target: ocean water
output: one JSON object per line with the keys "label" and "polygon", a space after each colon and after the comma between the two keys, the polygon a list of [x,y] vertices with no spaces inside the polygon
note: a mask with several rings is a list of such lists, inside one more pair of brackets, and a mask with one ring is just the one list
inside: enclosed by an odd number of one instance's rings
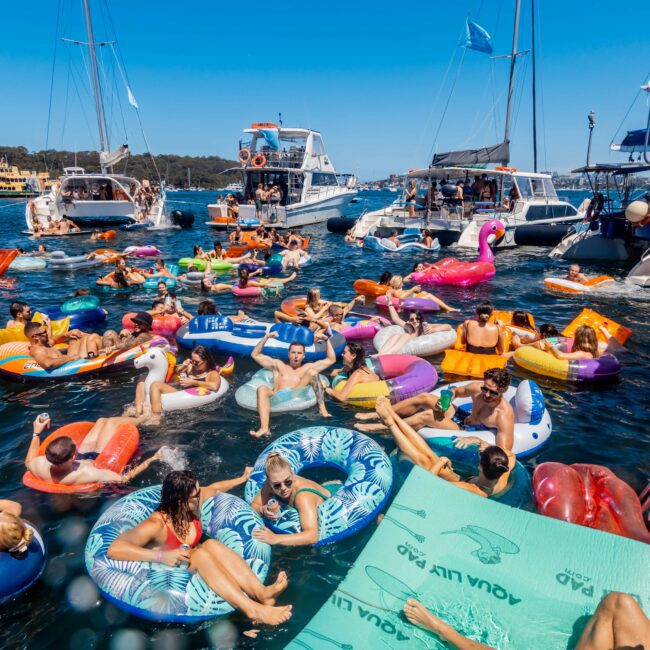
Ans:
{"label": "ocean water", "polygon": [[[41,580],[21,598],[0,608],[0,646],[81,650],[87,648],[180,650],[184,648],[233,647],[281,648],[299,631],[326,600],[357,557],[373,530],[372,526],[349,540],[320,549],[274,547],[271,575],[286,569],[291,582],[281,602],[294,603],[294,616],[288,624],[274,630],[263,629],[255,640],[241,634],[253,627],[239,616],[195,626],[157,625],[137,619],[104,602],[83,569],[83,549],[88,532],[103,509],[127,490],[160,482],[169,467],[155,464],[128,487],[107,491],[98,496],[72,497],[42,494],[23,487],[21,480],[34,417],[45,410],[50,413],[54,428],[70,422],[120,414],[135,392],[134,373],[126,372],[105,379],[30,387],[0,382],[0,497],[21,501],[25,516],[40,528],[49,546],[49,563]],[[524,463],[530,470],[543,461],[583,462],[607,465],[639,493],[648,481],[650,434],[648,428],[650,291],[617,284],[615,291],[588,297],[558,297],[543,291],[543,277],[563,273],[567,265],[547,258],[548,249],[522,248],[496,252],[497,275],[490,283],[469,288],[440,287],[439,296],[463,312],[435,319],[455,325],[470,314],[477,301],[487,297],[500,309],[523,308],[532,312],[538,323],[551,322],[563,327],[586,305],[633,329],[626,351],[620,357],[624,369],[619,382],[586,390],[539,377],[555,427],[548,445]],[[252,440],[247,432],[257,424],[255,414],[236,407],[232,392],[218,407],[170,414],[159,429],[142,428],[141,451],[147,456],[164,444],[173,450],[165,455],[175,467],[189,466],[204,484],[234,476],[253,463],[269,440]],[[326,299],[349,300],[353,295],[352,282],[360,277],[377,279],[384,269],[406,275],[416,261],[434,258],[430,255],[377,253],[344,244],[341,236],[327,233],[324,224],[305,229],[312,237],[310,252],[315,259],[284,292],[284,296],[303,293],[317,285]],[[203,224],[208,220],[206,205],[215,199],[215,192],[170,194],[178,208],[194,210],[196,220],[194,230],[121,233],[108,245],[118,249],[134,244],[155,244],[170,262],[190,254],[194,242],[210,248],[213,240],[226,237]],[[102,267],[76,272],[41,271],[6,274],[17,279],[12,286],[0,286],[0,314],[8,318],[8,304],[17,297],[36,307],[59,306],[77,287],[90,287]],[[23,203],[0,202],[0,240],[3,246],[37,247],[35,242],[20,233],[24,226]],[[224,313],[241,308],[259,319],[269,319],[282,298],[239,299],[223,293],[215,298]],[[118,327],[123,313],[149,306],[151,295],[140,292],[127,296],[102,295],[102,304],[109,312],[108,326]],[[274,436],[321,423],[316,410],[275,417],[272,421]],[[74,254],[100,247],[86,238],[46,239],[48,247]],[[371,209],[390,202],[395,194],[373,192],[364,194],[353,210]],[[355,408],[331,403],[332,424],[353,427]],[[584,265],[585,272],[623,278],[630,265]],[[233,389],[247,380],[257,368],[249,359],[237,359]],[[195,311],[201,294],[186,291],[178,294],[189,311]],[[442,250],[442,256],[452,254],[471,260],[472,254]],[[378,438],[389,452],[394,446],[387,438]],[[517,378],[526,377],[519,368],[510,367]],[[578,204],[583,196],[571,195],[571,200]]]}

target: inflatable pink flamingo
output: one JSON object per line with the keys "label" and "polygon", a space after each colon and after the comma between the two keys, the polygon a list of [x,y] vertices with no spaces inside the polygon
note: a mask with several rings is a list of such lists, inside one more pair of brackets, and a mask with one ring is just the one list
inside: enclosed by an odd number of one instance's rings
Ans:
{"label": "inflatable pink flamingo", "polygon": [[502,222],[498,220],[490,220],[483,225],[479,234],[479,258],[473,262],[465,262],[451,257],[442,259],[428,266],[422,273],[412,273],[412,281],[418,284],[431,285],[442,285],[471,286],[488,280],[496,274],[496,269],[493,263],[494,256],[487,240],[490,235],[494,235],[499,240],[505,233],[505,228]]}

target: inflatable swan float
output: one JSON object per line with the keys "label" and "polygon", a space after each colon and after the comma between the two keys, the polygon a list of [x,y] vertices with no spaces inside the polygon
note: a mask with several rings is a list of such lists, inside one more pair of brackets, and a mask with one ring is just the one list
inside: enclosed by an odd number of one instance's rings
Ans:
{"label": "inflatable swan float", "polygon": [[[163,411],[181,410],[203,406],[214,402],[226,393],[230,387],[228,381],[222,376],[218,391],[211,391],[202,387],[193,387],[176,391],[172,393],[165,393],[161,395],[162,407]],[[158,347],[150,349],[144,354],[134,360],[135,369],[147,368],[148,372],[144,382],[146,399],[146,403],[150,403],[150,390],[153,383],[159,381],[168,382],[171,377],[175,363],[175,357],[168,351]],[[231,373],[235,363],[230,357],[224,369]]]}
{"label": "inflatable swan float", "polygon": [[504,224],[498,220],[490,220],[483,225],[479,234],[479,258],[473,262],[460,261],[455,258],[444,258],[427,267],[423,272],[412,274],[412,281],[418,284],[435,285],[471,286],[488,280],[496,274],[496,269],[493,262],[494,256],[488,242],[489,235],[493,235],[499,240],[505,233]]}

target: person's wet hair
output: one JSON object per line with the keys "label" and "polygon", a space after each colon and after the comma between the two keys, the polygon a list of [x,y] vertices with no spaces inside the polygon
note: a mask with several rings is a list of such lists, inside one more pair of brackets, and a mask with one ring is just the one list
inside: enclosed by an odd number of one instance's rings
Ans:
{"label": "person's wet hair", "polygon": [[384,271],[381,275],[379,280],[379,284],[384,285],[388,285],[392,277],[392,273],[389,271]]}
{"label": "person's wet hair", "polygon": [[484,380],[489,380],[495,383],[500,392],[505,391],[510,386],[511,380],[511,375],[509,371],[503,368],[492,368],[484,372]]}
{"label": "person's wet hair", "polygon": [[494,309],[492,304],[490,301],[484,300],[479,303],[476,308],[476,313],[478,317],[481,321],[487,322],[492,314]]}
{"label": "person's wet hair", "polygon": [[15,301],[11,303],[9,309],[10,315],[15,319],[25,308],[29,306],[27,303],[20,301]]}
{"label": "person's wet hair", "polygon": [[535,329],[531,321],[528,313],[522,310],[515,310],[512,315],[512,324],[519,327],[524,327],[530,329]]}
{"label": "person's wet hair", "polygon": [[196,494],[198,482],[196,477],[190,470],[175,470],[166,475],[162,485],[160,504],[156,510],[168,517],[177,536],[184,537],[188,534],[192,517],[192,511],[190,505],[190,499]]}
{"label": "person's wet hair", "polygon": [[365,351],[361,345],[357,343],[353,342],[348,342],[346,346],[354,358],[351,366],[348,372],[349,375],[362,368],[366,367]]}
{"label": "person's wet hair", "polygon": [[290,344],[289,349],[290,352],[293,347],[298,347],[302,348],[303,352],[305,351],[306,347],[304,343],[298,341],[294,341]]}
{"label": "person's wet hair", "polygon": [[212,354],[208,348],[202,345],[198,345],[192,349],[191,353],[192,355],[196,354],[200,359],[206,363],[211,370],[215,368],[216,364],[214,358]]}
{"label": "person's wet hair", "polygon": [[506,454],[499,446],[489,446],[480,453],[480,465],[486,478],[490,480],[496,480],[509,470],[509,462]]}
{"label": "person's wet hair", "polygon": [[540,326],[540,334],[542,339],[552,338],[553,337],[557,337],[560,335],[559,331],[555,325],[547,323],[545,323]]}
{"label": "person's wet hair", "polygon": [[45,452],[46,459],[53,465],[61,465],[74,458],[77,450],[75,443],[69,436],[60,436],[47,445]]}
{"label": "person's wet hair", "polygon": [[[219,313],[216,306],[212,300],[205,300],[200,302],[198,306],[197,313],[199,316],[204,315],[215,315]],[[202,289],[204,282],[202,279]]]}

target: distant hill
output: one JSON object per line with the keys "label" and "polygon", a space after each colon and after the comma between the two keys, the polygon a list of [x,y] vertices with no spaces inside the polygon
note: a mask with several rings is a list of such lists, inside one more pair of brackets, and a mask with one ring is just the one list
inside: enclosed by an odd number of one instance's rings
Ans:
{"label": "distant hill", "polygon": [[[187,186],[187,169],[190,168],[192,185],[208,188],[220,188],[231,182],[241,180],[241,173],[219,174],[219,172],[232,167],[239,167],[239,162],[215,156],[205,156],[197,157],[172,154],[161,154],[154,157],[159,174],[167,183],[180,187]],[[62,174],[64,167],[78,166],[84,168],[86,172],[99,172],[99,154],[95,151],[84,151],[74,152],[53,150],[30,152],[24,147],[12,147],[0,145],[0,156],[5,156],[9,164],[17,166],[21,169],[32,171],[45,171],[46,165],[51,177],[55,178]],[[116,165],[115,173],[124,173],[138,179],[158,180],[150,155],[136,154]]]}

